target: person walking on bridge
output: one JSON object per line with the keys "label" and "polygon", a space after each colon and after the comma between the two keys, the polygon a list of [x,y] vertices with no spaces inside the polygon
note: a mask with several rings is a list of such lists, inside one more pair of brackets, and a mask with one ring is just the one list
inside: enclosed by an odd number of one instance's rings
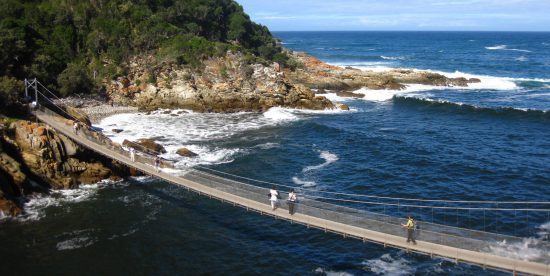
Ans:
{"label": "person walking on bridge", "polygon": [[407,229],[407,243],[409,243],[412,241],[416,246],[416,242],[414,237],[415,225],[416,223],[411,215],[410,216],[409,214],[408,219],[406,224],[401,224],[402,226],[403,227]]}
{"label": "person walking on bridge", "polygon": [[297,196],[294,189],[292,189],[288,195],[288,201],[287,201],[289,209],[289,214],[292,215],[294,214],[294,209],[297,198]]}
{"label": "person walking on bridge", "polygon": [[275,186],[273,186],[270,190],[269,197],[270,195],[270,201],[272,209],[273,210],[275,210],[278,204],[279,193],[278,192],[275,188]]}
{"label": "person walking on bridge", "polygon": [[79,126],[78,122],[75,121],[73,125],[73,129],[75,134],[78,135]]}
{"label": "person walking on bridge", "polygon": [[129,150],[130,152],[130,157],[132,162],[135,162],[135,149],[132,147],[131,146]]}
{"label": "person walking on bridge", "polygon": [[156,168],[157,172],[160,172],[160,161],[161,161],[159,156],[156,156],[154,160],[155,170]]}

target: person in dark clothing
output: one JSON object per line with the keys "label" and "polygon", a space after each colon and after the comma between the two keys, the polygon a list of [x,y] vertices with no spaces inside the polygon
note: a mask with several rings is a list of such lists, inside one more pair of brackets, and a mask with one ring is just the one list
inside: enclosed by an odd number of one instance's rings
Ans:
{"label": "person in dark clothing", "polygon": [[158,172],[160,172],[160,157],[158,156],[157,155],[154,161],[154,164],[157,171]]}
{"label": "person in dark clothing", "polygon": [[287,201],[289,209],[289,214],[293,215],[294,213],[294,209],[297,198],[297,196],[293,188],[288,195],[288,201]]}

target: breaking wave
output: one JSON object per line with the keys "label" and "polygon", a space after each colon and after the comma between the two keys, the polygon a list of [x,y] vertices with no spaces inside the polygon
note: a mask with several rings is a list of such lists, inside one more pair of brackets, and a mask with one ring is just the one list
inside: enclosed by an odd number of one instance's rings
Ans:
{"label": "breaking wave", "polygon": [[523,49],[508,48],[508,45],[497,45],[495,46],[489,46],[485,47],[485,49],[490,50],[504,50],[511,51],[526,52],[528,53],[532,51]]}
{"label": "breaking wave", "polygon": [[382,59],[387,60],[404,60],[405,58],[406,57],[401,57],[397,56],[399,57],[385,56],[380,56]]}
{"label": "breaking wave", "polygon": [[379,258],[365,261],[362,263],[364,266],[363,270],[369,271],[377,275],[397,276],[400,275],[413,275],[416,270],[410,265],[409,261],[403,258],[398,256],[394,258],[389,254],[384,254]]}
{"label": "breaking wave", "polygon": [[489,251],[497,255],[529,261],[538,261],[542,260],[544,261],[550,259],[550,245],[549,241],[550,229],[550,222],[547,222],[537,227],[538,231],[536,237],[525,238],[520,242],[508,242],[505,240],[489,246]]}
{"label": "breaking wave", "polygon": [[316,182],[312,181],[307,181],[299,179],[301,178],[296,177],[292,177],[292,182],[296,184],[303,187],[313,187],[317,185]]}
{"label": "breaking wave", "polygon": [[302,172],[308,172],[313,170],[317,170],[322,168],[330,164],[335,162],[339,159],[337,155],[329,152],[327,151],[321,151],[319,157],[325,160],[325,162],[321,164],[312,166],[308,166],[303,169]]}
{"label": "breaking wave", "polygon": [[487,107],[481,107],[473,105],[461,103],[456,103],[443,100],[436,100],[424,98],[420,98],[405,96],[396,96],[392,99],[395,104],[399,104],[434,107],[440,110],[449,111],[453,111],[461,113],[477,113],[504,117],[527,118],[533,118],[546,120],[550,120],[550,112],[546,111],[508,107],[497,107],[493,108]]}
{"label": "breaking wave", "polygon": [[89,200],[95,196],[99,190],[103,189],[110,181],[103,181],[99,183],[88,185],[81,185],[78,189],[62,190],[54,190],[50,191],[50,194],[35,194],[29,197],[24,205],[24,213],[17,217],[16,220],[23,221],[35,221],[45,217],[47,208],[49,207],[60,206],[69,203],[77,203]]}

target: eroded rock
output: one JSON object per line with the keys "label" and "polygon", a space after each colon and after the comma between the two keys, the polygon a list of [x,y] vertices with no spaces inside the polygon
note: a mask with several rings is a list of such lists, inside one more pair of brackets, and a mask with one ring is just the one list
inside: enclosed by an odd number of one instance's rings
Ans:
{"label": "eroded rock", "polygon": [[122,145],[126,147],[130,147],[142,152],[155,155],[162,154],[167,152],[163,146],[157,143],[156,143],[154,139],[146,138],[141,138],[143,139],[139,139],[136,141],[130,141],[125,139],[122,144]]}
{"label": "eroded rock", "polygon": [[176,153],[179,155],[185,157],[195,157],[199,155],[186,148],[181,148],[176,151]]}

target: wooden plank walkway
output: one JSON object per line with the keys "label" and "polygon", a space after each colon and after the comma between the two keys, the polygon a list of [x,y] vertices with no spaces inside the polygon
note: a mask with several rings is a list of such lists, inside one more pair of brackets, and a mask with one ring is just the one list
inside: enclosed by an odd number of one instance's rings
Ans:
{"label": "wooden plank walkway", "polygon": [[[35,114],[39,120],[78,143],[92,150],[150,175],[155,176],[199,194],[266,215],[311,227],[338,234],[344,237],[351,237],[366,241],[378,243],[387,246],[425,254],[432,256],[439,256],[451,259],[457,262],[465,262],[481,266],[485,268],[490,268],[518,273],[550,276],[550,265],[542,263],[527,261],[500,256],[488,252],[484,252],[451,246],[431,241],[418,240],[416,245],[407,243],[403,235],[390,234],[363,227],[361,223],[346,224],[336,220],[326,219],[331,216],[318,216],[310,212],[302,212],[299,208],[297,213],[291,215],[283,208],[272,210],[265,196],[266,190],[261,201],[255,196],[246,197],[249,195],[255,195],[255,191],[246,191],[241,189],[239,193],[233,193],[234,188],[224,188],[223,181],[217,181],[214,176],[202,173],[192,173],[187,178],[157,171],[152,165],[139,162],[132,162],[129,157],[123,153],[94,141],[83,135],[76,135],[70,126],[64,124],[60,118],[47,109],[43,111],[36,111]],[[380,230],[385,227],[396,227],[385,222],[379,221],[377,226]],[[457,245],[465,238],[455,237],[459,239]],[[216,188],[216,183],[221,186]]]}

